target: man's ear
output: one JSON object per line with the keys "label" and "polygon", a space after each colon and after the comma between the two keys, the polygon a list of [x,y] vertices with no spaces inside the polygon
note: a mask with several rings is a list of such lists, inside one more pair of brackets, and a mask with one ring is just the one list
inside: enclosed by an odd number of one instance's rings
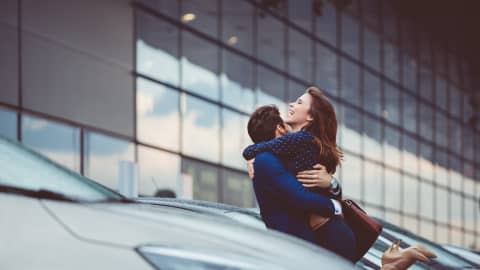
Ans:
{"label": "man's ear", "polygon": [[275,129],[276,137],[277,137],[285,135],[287,132],[285,128],[284,126],[283,128],[283,126],[279,124],[279,125],[276,126],[276,131]]}

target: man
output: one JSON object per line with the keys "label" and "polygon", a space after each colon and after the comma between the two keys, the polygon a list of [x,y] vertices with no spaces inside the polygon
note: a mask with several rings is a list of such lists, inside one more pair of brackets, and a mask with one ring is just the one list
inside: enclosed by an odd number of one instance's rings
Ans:
{"label": "man", "polygon": [[[268,228],[273,229],[296,236],[310,242],[315,243],[313,232],[310,225],[310,215],[315,213],[326,218],[341,214],[341,206],[339,202],[309,191],[292,175],[287,171],[281,161],[273,155],[267,152],[257,155],[253,164],[254,169],[253,182],[254,189],[260,208],[261,214]],[[257,109],[251,116],[248,125],[248,133],[254,143],[271,140],[287,133],[286,126],[280,116],[278,109],[274,106],[264,106]],[[322,176],[321,180],[330,184],[331,176],[327,174],[325,168],[314,172]],[[330,193],[339,199],[341,195],[341,189],[333,179],[334,187],[330,189]],[[305,185],[309,185],[318,180],[318,175],[316,179],[303,179]],[[312,178],[312,171],[298,174],[303,177]]]}

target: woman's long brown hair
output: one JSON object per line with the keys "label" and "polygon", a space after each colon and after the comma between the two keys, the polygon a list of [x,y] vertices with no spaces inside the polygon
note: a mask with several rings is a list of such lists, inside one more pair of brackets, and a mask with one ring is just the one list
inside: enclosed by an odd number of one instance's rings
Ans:
{"label": "woman's long brown hair", "polygon": [[310,87],[305,91],[312,97],[312,101],[309,113],[313,120],[306,126],[303,129],[311,132],[314,136],[314,141],[318,146],[320,150],[320,159],[322,164],[326,167],[327,171],[331,174],[335,173],[337,165],[339,166],[343,157],[343,153],[336,143],[337,127],[337,121],[335,112],[333,106],[319,88],[315,87]]}

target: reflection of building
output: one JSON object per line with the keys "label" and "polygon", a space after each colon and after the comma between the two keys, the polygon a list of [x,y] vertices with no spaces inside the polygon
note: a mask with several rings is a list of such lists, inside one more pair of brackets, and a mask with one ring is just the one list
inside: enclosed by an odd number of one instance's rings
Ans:
{"label": "reflection of building", "polygon": [[185,0],[102,1],[28,1],[8,0],[0,2],[0,29],[3,40],[0,46],[0,106],[0,133],[18,139],[67,166],[112,187],[116,187],[119,160],[138,161],[140,172],[140,194],[153,195],[158,187],[177,190],[183,174],[193,179],[193,194],[195,198],[225,202],[249,207],[254,205],[254,198],[240,152],[250,142],[245,130],[248,117],[257,104],[274,103],[283,108],[310,84],[315,84],[326,90],[336,105],[340,124],[339,141],[346,153],[345,162],[338,175],[343,182],[345,194],[364,203],[370,213],[387,219],[434,240],[462,245],[480,245],[480,215],[478,211],[478,199],[480,191],[480,134],[467,125],[471,111],[466,93],[471,87],[467,58],[452,53],[451,45],[441,46],[420,28],[397,16],[389,6],[380,6],[382,1],[363,1],[360,7],[357,0],[338,12],[329,1],[322,1],[320,16],[314,14],[309,1],[281,1],[277,8],[268,9],[251,1]]}

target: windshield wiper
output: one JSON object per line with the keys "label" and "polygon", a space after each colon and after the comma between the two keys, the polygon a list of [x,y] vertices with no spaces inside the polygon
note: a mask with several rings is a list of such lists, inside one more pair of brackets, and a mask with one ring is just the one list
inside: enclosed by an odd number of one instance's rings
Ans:
{"label": "windshield wiper", "polygon": [[44,189],[34,190],[27,189],[21,188],[5,185],[0,185],[0,192],[13,194],[17,194],[25,196],[30,197],[41,199],[47,199],[60,201],[75,202],[79,202],[78,200],[74,199],[63,194],[59,193],[49,190]]}

